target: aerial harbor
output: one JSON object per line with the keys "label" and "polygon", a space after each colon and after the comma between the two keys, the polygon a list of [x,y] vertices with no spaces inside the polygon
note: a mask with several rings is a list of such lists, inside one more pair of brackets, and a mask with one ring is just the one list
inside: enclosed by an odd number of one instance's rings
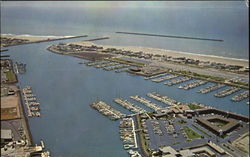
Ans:
{"label": "aerial harbor", "polygon": [[109,1],[105,2],[95,1],[75,1],[71,2],[43,1],[36,2],[16,1],[2,1],[1,6],[1,138],[1,156],[6,157],[249,157],[249,28],[248,1],[126,1]]}

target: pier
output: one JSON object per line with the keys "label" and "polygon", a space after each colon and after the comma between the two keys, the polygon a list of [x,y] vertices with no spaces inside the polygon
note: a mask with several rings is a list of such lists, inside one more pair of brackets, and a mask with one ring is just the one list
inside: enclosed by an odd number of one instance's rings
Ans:
{"label": "pier", "polygon": [[118,104],[125,108],[126,109],[132,112],[137,113],[142,113],[147,112],[147,111],[138,106],[135,105],[131,103],[127,100],[122,98],[114,98],[113,101]]}
{"label": "pier", "polygon": [[153,79],[158,77],[167,75],[169,73],[163,73],[161,74],[160,74],[148,77],[144,77],[145,80]]}
{"label": "pier", "polygon": [[174,85],[187,81],[191,80],[193,78],[187,77],[182,77],[182,78],[169,81],[163,84],[170,86]]}
{"label": "pier", "polygon": [[113,108],[109,105],[102,101],[98,101],[98,102],[91,104],[90,105],[91,107],[95,109],[99,112],[108,117],[109,119],[114,120],[115,120],[125,117],[126,115],[117,110]]}
{"label": "pier", "polygon": [[125,68],[121,69],[114,71],[118,73],[122,72],[126,72],[130,69],[128,68]]}
{"label": "pier", "polygon": [[207,83],[207,81],[199,80],[192,82],[178,87],[179,89],[183,89],[187,90],[197,87],[201,85],[203,85]]}
{"label": "pier", "polygon": [[157,111],[162,109],[162,107],[154,103],[153,103],[150,101],[144,98],[137,95],[135,96],[130,96],[130,98],[139,102],[154,110],[155,111]]}
{"label": "pier", "polygon": [[113,70],[125,68],[130,66],[131,65],[119,64],[118,65],[109,67],[105,67],[104,70],[110,71]]}
{"label": "pier", "polygon": [[209,86],[205,88],[198,90],[197,92],[204,94],[214,91],[221,88],[225,87],[225,85],[221,84],[215,84],[210,86]]}
{"label": "pier", "polygon": [[213,95],[216,97],[220,97],[219,98],[225,97],[234,93],[241,90],[241,88],[235,87],[232,87],[228,88]]}
{"label": "pier", "polygon": [[171,79],[178,77],[178,75],[173,75],[171,74],[163,77],[161,77],[157,79],[154,79],[151,81],[159,83],[160,82]]}
{"label": "pier", "polygon": [[153,93],[148,93],[147,96],[163,103],[165,103],[165,104],[174,106],[179,105],[184,105],[182,103],[170,98],[166,96],[162,96],[159,94],[155,92],[151,92]]}
{"label": "pier", "polygon": [[123,118],[120,122],[120,126],[119,124],[120,130],[120,137],[123,142],[124,148],[124,149],[128,150],[126,149],[131,149],[138,148],[138,146],[137,142],[135,126],[133,118]]}
{"label": "pier", "polygon": [[243,100],[247,98],[249,98],[249,91],[245,91],[243,92],[238,94],[232,97],[231,100],[234,101],[238,102]]}

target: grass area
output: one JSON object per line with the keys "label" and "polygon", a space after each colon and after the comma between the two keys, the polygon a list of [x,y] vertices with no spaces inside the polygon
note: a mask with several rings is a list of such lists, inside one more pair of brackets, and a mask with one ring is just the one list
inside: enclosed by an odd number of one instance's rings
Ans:
{"label": "grass area", "polygon": [[192,129],[186,126],[185,126],[181,128],[185,129],[184,130],[188,138],[192,140],[192,139],[201,138],[201,135],[196,132]]}
{"label": "grass area", "polygon": [[249,86],[249,84],[245,82],[239,82],[241,81],[237,82],[233,82],[234,84],[244,86]]}
{"label": "grass area", "polygon": [[129,64],[131,64],[139,66],[144,66],[145,64],[144,63],[132,61],[119,58],[113,58],[109,60],[111,60],[116,61],[120,63]]}
{"label": "grass area", "polygon": [[188,107],[192,110],[201,109],[203,107],[193,104],[188,104]]}
{"label": "grass area", "polygon": [[209,79],[216,81],[225,81],[225,78],[221,77],[214,76],[201,74],[195,73],[193,73],[189,71],[175,71],[178,73],[186,75],[191,75],[195,77],[199,77]]}
{"label": "grass area", "polygon": [[184,124],[188,123],[184,120],[183,120],[176,121],[180,124]]}
{"label": "grass area", "polygon": [[193,127],[200,131],[204,134],[210,137],[213,137],[210,135],[205,131],[196,126],[192,124]]}
{"label": "grass area", "polygon": [[[148,146],[145,139],[145,134],[142,132],[139,133],[140,139],[139,143],[140,143],[142,148],[148,157],[149,155],[150,157],[150,154]],[[138,125],[139,128],[137,129],[142,129],[141,119],[139,115],[136,116],[136,117]]]}
{"label": "grass area", "polygon": [[218,121],[214,122],[212,124],[218,127],[222,127],[227,124],[226,122]]}
{"label": "grass area", "polygon": [[14,73],[10,71],[8,71],[7,73],[6,71],[6,76],[8,80],[8,82],[12,82],[16,81],[16,77]]}
{"label": "grass area", "polygon": [[219,77],[208,75],[201,74],[193,73],[193,76],[205,78],[217,81],[225,81],[225,78],[221,77]]}

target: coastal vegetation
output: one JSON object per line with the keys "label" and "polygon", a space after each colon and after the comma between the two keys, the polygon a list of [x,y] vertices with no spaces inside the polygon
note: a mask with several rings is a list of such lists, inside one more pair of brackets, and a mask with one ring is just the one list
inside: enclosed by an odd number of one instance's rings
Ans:
{"label": "coastal vegetation", "polygon": [[122,59],[123,58],[112,58],[108,60],[115,61],[116,61],[120,63],[134,65],[138,66],[142,66],[146,65],[143,63],[134,61]]}
{"label": "coastal vegetation", "polygon": [[188,104],[188,107],[192,110],[201,109],[203,107],[193,104]]}

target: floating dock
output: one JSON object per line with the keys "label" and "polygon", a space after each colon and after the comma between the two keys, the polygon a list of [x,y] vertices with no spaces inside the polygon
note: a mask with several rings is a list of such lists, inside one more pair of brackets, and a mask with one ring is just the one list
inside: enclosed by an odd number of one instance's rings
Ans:
{"label": "floating dock", "polygon": [[153,103],[150,101],[144,98],[137,95],[135,96],[130,96],[130,98],[139,102],[154,110],[155,111],[157,111],[162,109],[162,107],[154,103]]}
{"label": "floating dock", "polygon": [[225,97],[232,94],[241,90],[241,88],[235,87],[232,87],[228,88],[213,95],[216,97],[220,97],[218,98]]}
{"label": "floating dock", "polygon": [[209,86],[205,88],[198,90],[197,92],[204,94],[217,90],[226,86],[223,84],[215,84],[210,86]]}
{"label": "floating dock", "polygon": [[99,112],[108,117],[109,119],[114,120],[115,120],[125,117],[126,115],[117,110],[113,108],[109,105],[102,101],[98,101],[98,102],[91,104],[90,106],[95,109]]}
{"label": "floating dock", "polygon": [[178,75],[173,75],[171,74],[169,75],[155,79],[151,80],[154,82],[158,82],[156,83],[162,82],[166,80],[172,79],[178,77]]}
{"label": "floating dock", "polygon": [[169,81],[163,84],[170,86],[174,85],[187,81],[191,80],[193,78],[187,77],[183,77],[181,78]]}
{"label": "floating dock", "polygon": [[161,74],[160,74],[148,77],[144,77],[145,80],[153,79],[158,77],[167,75],[169,73],[163,73]]}
{"label": "floating dock", "polygon": [[137,113],[142,113],[147,112],[147,111],[138,106],[135,105],[131,103],[127,100],[122,98],[114,98],[113,101],[118,104],[125,108],[126,109],[132,112]]}
{"label": "floating dock", "polygon": [[202,80],[198,80],[193,82],[177,87],[180,89],[184,89],[187,90],[197,87],[201,85],[203,85],[207,83],[207,81]]}
{"label": "floating dock", "polygon": [[32,88],[30,86],[26,86],[28,87],[23,88],[23,94],[26,106],[27,106],[28,112],[28,116],[31,117],[35,117],[33,116],[40,117],[41,113],[40,115],[40,103],[36,102],[36,100],[37,100],[35,95],[32,92]]}
{"label": "floating dock", "polygon": [[231,100],[234,101],[238,102],[243,100],[247,98],[249,98],[249,91],[245,91],[243,92],[238,94],[232,97]]}
{"label": "floating dock", "polygon": [[183,103],[177,101],[166,96],[162,96],[159,94],[155,92],[151,92],[153,93],[148,93],[147,96],[161,102],[166,104],[169,105],[174,105],[172,106],[179,105],[183,105]]}
{"label": "floating dock", "polygon": [[111,70],[115,70],[125,68],[130,66],[131,65],[119,64],[118,65],[109,67],[105,67],[104,70],[111,71]]}

